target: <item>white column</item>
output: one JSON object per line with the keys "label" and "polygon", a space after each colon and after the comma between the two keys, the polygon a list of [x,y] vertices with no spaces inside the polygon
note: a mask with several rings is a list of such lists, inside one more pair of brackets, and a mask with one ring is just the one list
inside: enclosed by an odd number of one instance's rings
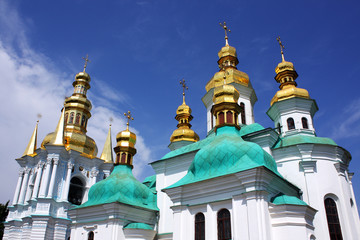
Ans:
{"label": "white column", "polygon": [[25,195],[28,183],[29,175],[31,169],[26,167],[25,172],[21,188],[20,195],[19,199],[18,204],[22,204],[24,203]]}
{"label": "white column", "polygon": [[46,161],[44,176],[41,182],[39,197],[45,197],[46,195],[47,187],[48,189],[49,177],[51,168],[52,158],[47,158],[47,163]]}
{"label": "white column", "polygon": [[33,190],[32,199],[36,199],[39,191],[40,183],[41,177],[42,179],[43,168],[45,164],[44,162],[40,161],[38,164],[38,169],[36,177],[34,186]]}
{"label": "white column", "polygon": [[91,172],[91,176],[90,187],[96,183],[96,178],[99,173],[99,171],[95,168],[93,168]]}
{"label": "white column", "polygon": [[28,185],[26,192],[25,202],[28,202],[30,200],[32,193],[33,185],[30,185],[33,183],[31,182],[33,177],[34,173],[33,169],[29,170],[31,171],[30,174],[29,178]]}
{"label": "white column", "polygon": [[68,166],[66,178],[63,189],[61,200],[63,201],[67,201],[69,189],[71,175],[72,169],[74,165],[73,163],[69,162],[68,161],[67,168]]}
{"label": "white column", "polygon": [[53,196],[53,191],[56,178],[57,166],[58,166],[59,158],[55,158],[53,159],[54,163],[52,171],[50,183],[48,192],[47,197],[49,198],[53,197],[52,194]]}
{"label": "white column", "polygon": [[20,192],[20,189],[24,174],[24,170],[22,167],[19,171],[19,177],[18,179],[16,188],[13,199],[13,205],[17,204]]}

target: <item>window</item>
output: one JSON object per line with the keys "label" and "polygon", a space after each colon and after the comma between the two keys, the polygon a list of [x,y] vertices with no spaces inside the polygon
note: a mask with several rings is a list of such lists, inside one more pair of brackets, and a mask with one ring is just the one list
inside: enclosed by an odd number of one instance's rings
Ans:
{"label": "window", "polygon": [[229,123],[233,123],[233,115],[231,111],[227,111],[226,114],[226,122]]}
{"label": "window", "polygon": [[279,122],[277,125],[277,127],[278,133],[281,134],[281,126]]}
{"label": "window", "polygon": [[119,163],[124,164],[126,163],[126,153],[122,153],[121,156],[121,162]]}
{"label": "window", "polygon": [[205,218],[203,213],[197,213],[195,216],[195,240],[205,240]]}
{"label": "window", "polygon": [[92,231],[90,231],[88,235],[88,240],[94,240],[94,232]]}
{"label": "window", "polygon": [[66,113],[65,116],[65,121],[64,119],[65,124],[67,124],[68,118],[68,113]]}
{"label": "window", "polygon": [[302,123],[303,129],[308,129],[308,122],[307,118],[303,117],[302,119]]}
{"label": "window", "polygon": [[288,130],[292,130],[295,129],[295,125],[294,120],[293,118],[288,118],[287,120]]}
{"label": "window", "polygon": [[80,120],[81,114],[79,113],[76,114],[75,124],[77,124],[77,126],[80,122]]}
{"label": "window", "polygon": [[81,179],[77,177],[73,177],[70,182],[70,187],[68,197],[68,201],[71,203],[76,205],[80,205],[81,204],[84,192],[84,184],[81,180]]}
{"label": "window", "polygon": [[231,229],[230,212],[226,209],[222,209],[217,213],[217,217],[218,235],[218,240],[227,240],[231,239]]}
{"label": "window", "polygon": [[242,101],[240,104],[240,112],[241,120],[241,124],[246,124],[245,109],[245,105]]}
{"label": "window", "polygon": [[219,120],[219,125],[224,124],[224,114],[225,113],[221,112],[218,114]]}
{"label": "window", "polygon": [[334,200],[330,198],[326,198],[324,202],[325,203],[325,207],[328,225],[330,238],[332,240],[341,240],[343,239],[342,236],[340,224],[338,215],[337,210],[336,204]]}
{"label": "window", "polygon": [[74,112],[71,112],[69,122],[71,125],[73,122],[74,116]]}
{"label": "window", "polygon": [[86,119],[84,114],[82,117],[81,123],[81,127],[82,125],[84,128],[85,124]]}

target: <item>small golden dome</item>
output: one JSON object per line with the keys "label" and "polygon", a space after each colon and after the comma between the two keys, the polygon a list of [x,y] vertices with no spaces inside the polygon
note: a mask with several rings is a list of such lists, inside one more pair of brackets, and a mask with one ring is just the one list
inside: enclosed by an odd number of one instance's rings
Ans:
{"label": "small golden dome", "polygon": [[[92,157],[96,157],[98,152],[98,149],[94,140],[90,137],[82,133],[65,131],[64,136],[65,148],[68,150],[72,149],[73,150],[83,153]],[[45,144],[53,144],[54,141],[56,136],[54,132],[47,134],[43,141],[41,145],[43,149]]]}
{"label": "small golden dome", "polygon": [[190,107],[189,107],[184,101],[183,104],[178,107],[176,113],[177,115],[184,114],[188,114],[190,115],[192,111]]}
{"label": "small golden dome", "polygon": [[227,85],[222,85],[215,88],[214,93],[213,100],[214,104],[217,104],[225,102],[230,103],[237,103],[237,102],[239,98],[239,93],[237,89],[232,85],[231,85],[225,84]]}
{"label": "small golden dome", "polygon": [[291,98],[296,97],[304,98],[309,99],[310,97],[308,91],[305,89],[295,87],[297,86],[291,85],[285,85],[281,90],[277,91],[277,92],[272,99],[270,105],[273,105],[274,102],[276,102]]}
{"label": "small golden dome", "polygon": [[128,127],[126,130],[119,132],[116,136],[117,145],[115,146],[124,147],[128,147],[135,148],[136,138],[136,134],[133,133],[129,131]]}
{"label": "small golden dome", "polygon": [[229,46],[231,45],[227,45],[223,47],[222,47],[220,51],[219,50],[218,55],[219,59],[224,57],[229,56],[237,57],[237,55],[235,47]]}
{"label": "small golden dome", "polygon": [[199,136],[191,129],[185,126],[182,126],[175,130],[174,130],[170,138],[171,143],[172,142],[181,141],[190,141],[195,142],[199,141]]}
{"label": "small golden dome", "polygon": [[214,74],[214,75],[207,84],[205,88],[207,92],[213,88],[218,87],[216,86],[224,84],[224,74],[226,74],[225,84],[236,83],[246,86],[250,85],[249,84],[249,77],[246,73],[233,68],[229,68],[225,70],[227,71],[220,71]]}
{"label": "small golden dome", "polygon": [[279,63],[275,69],[276,74],[277,74],[284,71],[288,70],[291,71],[295,71],[294,66],[292,62],[284,61],[283,61]]}

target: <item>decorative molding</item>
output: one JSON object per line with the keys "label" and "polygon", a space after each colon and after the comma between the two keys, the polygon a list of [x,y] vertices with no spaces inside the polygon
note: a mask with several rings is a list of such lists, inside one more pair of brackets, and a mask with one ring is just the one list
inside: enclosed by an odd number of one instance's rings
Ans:
{"label": "decorative molding", "polygon": [[317,172],[317,165],[315,160],[310,160],[312,161],[300,161],[299,163],[300,167],[303,171],[305,173],[313,173]]}
{"label": "decorative molding", "polygon": [[340,177],[340,175],[342,176],[346,176],[345,173],[347,170],[347,165],[341,162],[337,162],[339,163],[335,163],[334,165],[339,175]]}
{"label": "decorative molding", "polygon": [[67,164],[67,168],[70,169],[71,169],[75,166],[74,165],[72,162],[68,162]]}
{"label": "decorative molding", "polygon": [[95,169],[94,168],[91,172],[91,176],[92,178],[97,177],[97,176],[99,173],[99,171]]}

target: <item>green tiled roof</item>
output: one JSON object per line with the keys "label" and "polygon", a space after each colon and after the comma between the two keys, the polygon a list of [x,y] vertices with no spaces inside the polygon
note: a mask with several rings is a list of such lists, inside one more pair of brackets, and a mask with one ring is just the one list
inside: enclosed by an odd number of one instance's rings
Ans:
{"label": "green tiled roof", "polygon": [[294,196],[281,195],[276,197],[275,197],[272,202],[273,204],[278,205],[282,205],[286,204],[293,205],[308,205],[305,202]]}
{"label": "green tiled roof", "polygon": [[278,142],[273,146],[273,149],[275,149],[283,147],[291,146],[299,144],[309,143],[318,144],[325,144],[330,145],[337,146],[337,145],[333,140],[329,138],[325,138],[313,136],[312,135],[296,134],[298,135],[287,136],[283,138],[280,138]]}
{"label": "green tiled roof", "polygon": [[147,186],[149,188],[154,192],[156,192],[156,175],[154,175],[146,177],[144,181],[143,180],[143,184]]}
{"label": "green tiled roof", "polygon": [[234,127],[225,126],[217,129],[217,135],[211,139],[213,140],[198,151],[192,163],[189,168],[188,172],[184,177],[174,184],[167,188],[176,187],[200,181],[250,169],[257,167],[264,166],[278,175],[281,176],[277,169],[276,163],[272,156],[265,151],[258,145],[254,143],[245,141],[241,138],[239,130]]}
{"label": "green tiled roof", "polygon": [[242,125],[240,131],[240,136],[242,136],[265,129],[264,127],[257,123],[252,123],[254,124],[246,125]]}
{"label": "green tiled roof", "polygon": [[180,155],[190,152],[198,150],[210,143],[214,138],[214,135],[211,135],[206,138],[197,142],[190,144],[175,150],[168,153],[163,157],[159,160],[164,160],[170,158]]}
{"label": "green tiled roof", "polygon": [[95,184],[90,188],[88,196],[88,201],[77,208],[79,208],[109,203],[117,202],[140,207],[152,210],[158,210],[156,203],[156,195],[145,185],[140,182],[133,176],[132,169],[130,166],[122,165],[117,165],[113,170],[109,177]]}
{"label": "green tiled roof", "polygon": [[124,229],[138,229],[153,230],[153,229],[150,225],[143,223],[132,223],[128,224],[125,228],[124,226]]}

